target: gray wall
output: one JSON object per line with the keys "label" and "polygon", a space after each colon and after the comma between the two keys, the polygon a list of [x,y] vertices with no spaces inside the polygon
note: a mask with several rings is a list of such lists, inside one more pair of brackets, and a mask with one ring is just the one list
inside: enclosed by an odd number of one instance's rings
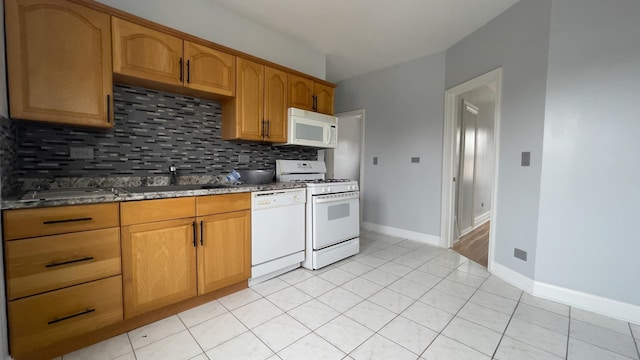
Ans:
{"label": "gray wall", "polygon": [[473,198],[473,214],[474,218],[491,211],[492,191],[493,182],[495,153],[493,136],[495,112],[495,104],[496,94],[495,90],[486,85],[460,95],[461,99],[467,100],[479,108],[479,112],[476,119],[476,143],[475,166],[475,182]]}
{"label": "gray wall", "polygon": [[[440,229],[440,211],[444,86],[444,52],[366,74],[340,83],[336,89],[336,113],[366,108],[364,155],[364,167],[365,177],[363,193],[363,221],[438,236]],[[420,157],[420,163],[410,163],[410,157]],[[378,157],[378,165],[372,165],[373,156]]]}
{"label": "gray wall", "polygon": [[[637,236],[637,223],[640,216],[640,168],[638,161],[640,150],[640,113],[638,109],[640,70],[640,2],[636,0],[554,0],[552,10],[547,96],[536,272],[536,280],[633,304],[640,305],[640,261],[640,243]],[[562,271],[558,271],[558,263],[563,263]]]}
{"label": "gray wall", "polygon": [[311,75],[323,79],[326,75],[326,55],[292,38],[265,27],[233,13],[208,0],[98,0],[99,2],[158,23],[276,63]]}
{"label": "gray wall", "polygon": [[[495,225],[496,233],[494,245],[496,262],[531,278],[534,274],[535,265],[542,150],[544,114],[551,0],[522,0],[499,16],[446,51],[446,88],[450,88],[499,67],[503,68],[501,116],[499,140],[499,151],[497,203],[492,205],[498,219]],[[531,151],[531,167],[520,167],[520,155],[521,151]],[[528,261],[524,262],[513,257],[514,246],[528,252]]]}

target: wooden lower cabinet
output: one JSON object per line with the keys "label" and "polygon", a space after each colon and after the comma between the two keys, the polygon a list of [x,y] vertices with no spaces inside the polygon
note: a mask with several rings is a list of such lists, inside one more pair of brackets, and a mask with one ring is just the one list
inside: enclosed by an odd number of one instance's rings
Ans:
{"label": "wooden lower cabinet", "polygon": [[6,242],[5,247],[6,276],[7,280],[7,300],[12,300],[111,276],[120,275],[121,271],[120,227],[111,228],[31,238]]}
{"label": "wooden lower cabinet", "polygon": [[124,310],[125,318],[130,318],[196,296],[196,249],[194,245],[194,218],[183,219],[142,224],[123,227],[121,231],[122,246],[124,302]]}
{"label": "wooden lower cabinet", "polygon": [[60,341],[87,333],[118,322],[123,320],[122,307],[122,279],[120,275],[108,278],[66,288],[9,302],[8,306],[10,346],[12,356],[18,359],[22,358],[20,354],[28,353],[35,348],[42,348]]}
{"label": "wooden lower cabinet", "polygon": [[[136,224],[121,227],[124,301],[124,317],[128,319],[201,295],[247,280],[250,276],[250,193],[217,195],[194,198],[164,199],[121,203],[121,224]],[[153,222],[141,223],[140,213],[146,213]],[[172,213],[181,215],[181,219],[169,219]]]}
{"label": "wooden lower cabinet", "polygon": [[198,294],[204,294],[250,278],[250,210],[244,210],[202,217],[197,220],[201,229],[200,236],[201,241],[198,248]]}

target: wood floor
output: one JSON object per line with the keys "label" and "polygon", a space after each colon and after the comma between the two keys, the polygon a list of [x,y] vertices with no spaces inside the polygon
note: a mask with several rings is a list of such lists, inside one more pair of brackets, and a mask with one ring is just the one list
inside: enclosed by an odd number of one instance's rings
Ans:
{"label": "wood floor", "polygon": [[488,262],[488,246],[490,223],[488,220],[487,222],[460,238],[460,241],[453,246],[453,250],[486,267]]}

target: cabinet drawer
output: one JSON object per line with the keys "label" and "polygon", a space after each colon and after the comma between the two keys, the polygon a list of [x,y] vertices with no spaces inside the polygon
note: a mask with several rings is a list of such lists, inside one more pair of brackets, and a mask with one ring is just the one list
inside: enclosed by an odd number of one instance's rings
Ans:
{"label": "cabinet drawer", "polygon": [[184,197],[182,198],[176,198],[125,202],[121,203],[121,222],[122,226],[145,223],[177,219],[195,216],[195,201],[194,197]]}
{"label": "cabinet drawer", "polygon": [[229,212],[241,210],[250,209],[251,205],[251,194],[247,192],[248,193],[241,193],[221,195],[202,196],[196,198],[197,216],[204,216],[213,214]]}
{"label": "cabinet drawer", "polygon": [[35,347],[45,347],[58,341],[80,335],[123,320],[122,295],[122,276],[113,277],[9,302],[8,309],[11,349],[12,353],[22,353],[30,351]]}
{"label": "cabinet drawer", "polygon": [[115,227],[119,226],[118,203],[108,203],[104,204],[99,204],[26,209],[5,210],[3,213],[4,217],[4,239],[8,240],[39,236],[59,234],[73,232]]}
{"label": "cabinet drawer", "polygon": [[8,300],[10,300],[73,285],[120,274],[121,268],[119,228],[105,229],[42,237],[11,241],[6,242],[6,259]]}

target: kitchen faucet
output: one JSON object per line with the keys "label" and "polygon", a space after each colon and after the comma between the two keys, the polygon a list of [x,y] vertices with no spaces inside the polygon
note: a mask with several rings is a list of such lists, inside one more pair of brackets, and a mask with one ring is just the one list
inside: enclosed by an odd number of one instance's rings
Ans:
{"label": "kitchen faucet", "polygon": [[170,173],[170,177],[169,182],[170,185],[177,185],[177,170],[175,164],[172,164],[169,169]]}

